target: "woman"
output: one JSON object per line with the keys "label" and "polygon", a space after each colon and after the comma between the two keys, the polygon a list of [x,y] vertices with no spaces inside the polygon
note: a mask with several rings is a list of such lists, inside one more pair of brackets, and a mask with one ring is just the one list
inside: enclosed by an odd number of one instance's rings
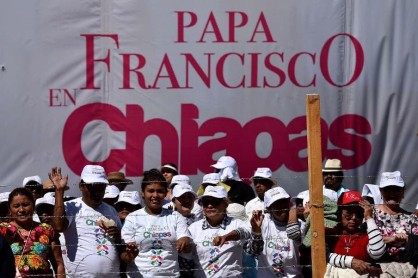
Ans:
{"label": "woman", "polygon": [[379,186],[383,201],[383,204],[376,206],[374,216],[377,225],[386,243],[386,253],[381,260],[383,262],[391,261],[400,262],[405,254],[405,248],[409,234],[418,234],[418,218],[413,214],[400,207],[400,204],[404,196],[404,189],[405,185],[403,180],[399,171],[393,172],[384,172],[382,174]]}
{"label": "woman", "polygon": [[163,175],[168,185],[170,184],[172,179],[174,176],[179,174],[176,164],[172,163],[166,163],[161,166],[161,172]]}
{"label": "woman", "polygon": [[[8,202],[9,204],[9,211],[11,220],[8,224],[4,222],[0,224],[0,234],[5,237],[7,241],[11,246],[15,259],[15,263],[18,271],[23,277],[33,275],[40,277],[52,277],[53,273],[48,259],[53,255],[51,248],[51,243],[55,237],[55,233],[52,227],[45,223],[36,223],[33,219],[35,204],[34,198],[31,192],[26,188],[16,188],[10,193]],[[66,273],[62,270],[55,276],[60,277]]]}
{"label": "woman", "polygon": [[143,173],[144,177],[141,186],[142,196],[144,201],[145,207],[131,213],[126,217],[124,225],[122,229],[122,237],[127,245],[125,250],[120,257],[124,262],[128,264],[127,271],[127,277],[147,277],[166,276],[179,277],[178,253],[187,251],[187,248],[190,244],[190,233],[188,232],[186,220],[180,214],[172,214],[172,211],[163,208],[163,201],[167,191],[167,183],[160,171],[156,169],[152,169]]}
{"label": "woman", "polygon": [[[364,200],[359,192],[355,191],[346,191],[339,196],[337,214],[338,224],[333,228],[326,228],[325,236],[328,249],[330,253],[328,257],[328,266],[327,277],[335,277],[336,273],[341,271],[340,269],[350,269],[343,272],[351,272],[351,277],[359,277],[359,275],[370,275],[374,276],[379,274],[379,270],[370,265],[371,262],[380,258],[385,252],[385,245],[381,235],[372,216],[372,208],[369,202]],[[367,226],[367,232],[359,226],[363,223],[363,217]]]}
{"label": "woman", "polygon": [[[189,230],[195,242],[197,256],[195,256],[195,263],[196,267],[194,277],[240,277],[242,274],[242,256],[244,239],[251,239],[251,231],[242,220],[229,217],[226,213],[228,204],[227,197],[227,193],[224,187],[220,186],[207,186],[201,200],[203,208],[204,218],[190,225]],[[262,221],[260,216],[256,221]],[[254,224],[256,220],[252,220],[252,225]],[[258,231],[254,231],[259,235]],[[232,240],[227,243],[224,242]]]}

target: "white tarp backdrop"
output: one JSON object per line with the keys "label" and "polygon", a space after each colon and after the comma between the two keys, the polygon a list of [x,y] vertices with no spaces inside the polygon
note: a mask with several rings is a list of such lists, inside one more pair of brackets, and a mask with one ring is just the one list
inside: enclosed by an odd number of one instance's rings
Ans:
{"label": "white tarp backdrop", "polygon": [[227,154],[237,158],[241,178],[250,178],[257,167],[271,167],[282,186],[293,194],[308,188],[306,139],[305,96],[312,93],[320,94],[324,158],[340,158],[346,170],[345,186],[360,190],[365,183],[376,183],[381,172],[401,170],[407,184],[404,208],[413,209],[417,203],[418,169],[417,105],[418,101],[418,31],[417,27],[418,1],[352,1],[238,0],[222,1],[180,0],[56,1],[0,1],[0,110],[1,116],[0,181],[3,192],[21,184],[24,177],[38,174],[45,180],[51,166],[57,165],[70,175],[71,194],[79,194],[76,184],[83,166],[88,163],[100,163],[109,171],[123,171],[138,183],[144,170],[169,162],[178,163],[181,173],[191,176],[195,186],[219,156]]}

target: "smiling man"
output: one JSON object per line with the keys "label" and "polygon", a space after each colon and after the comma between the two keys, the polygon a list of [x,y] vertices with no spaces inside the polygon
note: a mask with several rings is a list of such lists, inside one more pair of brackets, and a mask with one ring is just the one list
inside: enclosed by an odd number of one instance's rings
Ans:
{"label": "smiling man", "polygon": [[113,207],[103,202],[105,191],[108,181],[106,177],[104,168],[97,165],[86,165],[81,174],[81,179],[79,186],[82,196],[73,200],[64,203],[63,198],[64,191],[67,185],[68,176],[62,177],[60,168],[53,168],[49,176],[55,187],[54,227],[57,231],[62,232],[65,238],[67,253],[67,257],[66,266],[70,274],[75,274],[85,277],[119,277],[119,263],[117,246],[121,243],[120,229],[122,225],[117,212]]}

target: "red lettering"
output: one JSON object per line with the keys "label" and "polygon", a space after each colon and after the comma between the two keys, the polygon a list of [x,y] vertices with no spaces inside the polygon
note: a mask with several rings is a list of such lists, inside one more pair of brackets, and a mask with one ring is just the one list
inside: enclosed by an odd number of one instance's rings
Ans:
{"label": "red lettering", "polygon": [[[311,83],[304,85],[300,84],[297,80],[296,75],[297,77],[296,70],[296,64],[298,59],[303,55],[307,55],[311,58],[313,63],[311,64],[315,64],[315,54],[313,54],[306,52],[300,52],[302,53],[298,53],[292,57],[289,63],[288,70],[289,78],[292,82],[295,85],[299,87],[305,87],[316,86],[316,75],[313,76]],[[302,68],[306,69],[306,66]]]}
{"label": "red lettering", "polygon": [[[265,116],[253,119],[242,126],[239,122],[234,119],[219,117],[206,120],[199,126],[199,109],[194,104],[184,104],[181,108],[181,122],[180,136],[172,124],[165,120],[156,118],[145,121],[143,109],[138,105],[126,105],[126,116],[117,108],[108,104],[95,103],[82,106],[75,110],[68,118],[63,131],[63,151],[64,157],[71,170],[79,175],[83,166],[87,164],[97,163],[102,165],[109,171],[117,171],[125,166],[127,176],[141,176],[144,169],[145,143],[146,139],[153,140],[155,136],[161,145],[161,161],[167,161],[180,162],[182,173],[187,175],[196,174],[200,171],[204,173],[211,172],[210,164],[215,163],[215,155],[224,154],[234,156],[238,162],[240,175],[245,178],[251,176],[254,170],[261,165],[269,167],[275,172],[283,165],[292,171],[299,172],[307,171],[307,163],[306,120],[305,116],[296,117],[286,126],[280,119]],[[371,154],[371,145],[365,136],[371,134],[371,127],[367,119],[358,115],[342,115],[334,120],[328,127],[327,123],[321,118],[321,127],[323,158],[327,157],[340,158],[346,169],[353,169],[366,163]],[[102,150],[110,155],[101,161],[89,161],[82,152],[82,141],[89,140],[92,132],[97,132],[97,127],[85,130],[87,125],[93,121],[103,121],[113,131],[126,132],[126,140],[125,149]],[[260,138],[266,136],[271,140],[271,145],[260,146]],[[179,153],[179,143],[181,143],[181,148]],[[95,125],[104,124],[99,122]]]}
{"label": "red lettering", "polygon": [[[260,33],[265,35],[265,40],[262,42],[276,42],[273,38],[266,19],[263,12],[261,12],[254,31],[251,38],[248,42],[256,42],[254,39],[256,34]],[[259,25],[261,28],[261,30],[258,30]]]}
{"label": "red lettering", "polygon": [[369,158],[371,154],[372,147],[369,141],[362,136],[371,134],[371,126],[367,119],[361,116],[349,114],[350,115],[344,115],[337,118],[332,122],[329,128],[329,140],[337,149],[328,150],[325,157],[332,158],[339,158],[346,169],[353,169],[365,164]]}
{"label": "red lettering", "polygon": [[241,81],[238,85],[234,86],[228,84],[226,81],[223,70],[226,59],[232,56],[237,56],[240,60],[242,65],[244,65],[244,55],[237,53],[229,53],[224,55],[219,59],[219,60],[216,67],[216,74],[219,81],[224,87],[229,88],[236,88],[243,87],[245,83],[245,75],[241,80]]}
{"label": "red lettering", "polygon": [[[146,60],[144,56],[139,54],[130,54],[126,53],[121,55],[123,58],[123,86],[119,89],[134,89],[134,88],[130,86],[130,73],[133,72],[136,74],[139,87],[143,89],[147,89],[147,85],[143,73],[139,71],[141,69],[146,65]],[[137,65],[135,68],[131,68],[131,57],[136,57],[138,61]]]}
{"label": "red lettering", "polygon": [[[184,35],[185,28],[189,28],[193,26],[197,23],[197,16],[196,14],[192,12],[179,11],[174,13],[178,14],[177,15],[178,28],[177,41],[175,42],[181,43],[185,43]],[[188,23],[186,25],[184,16],[186,15],[190,16],[188,17],[190,18]]]}
{"label": "red lettering", "polygon": [[100,59],[98,58],[95,59],[95,38],[110,38],[114,40],[118,49],[119,47],[118,35],[114,34],[81,34],[81,36],[85,37],[86,41],[86,86],[80,89],[100,89],[100,87],[95,87],[94,82],[95,62],[101,62],[105,63],[107,67],[107,71],[110,72],[110,50],[107,51],[106,57]]}
{"label": "red lettering", "polygon": [[[229,21],[228,20],[229,24],[228,23],[229,30],[229,37],[228,42],[237,42],[235,39],[235,29],[238,28],[245,26],[248,22],[248,16],[243,12],[227,12],[229,16],[228,15]],[[236,24],[235,21],[235,15],[240,15],[241,19],[240,23]]]}
{"label": "red lettering", "polygon": [[[337,34],[328,39],[324,45],[321,52],[320,57],[320,65],[321,71],[324,77],[328,82],[334,86],[341,87],[348,86],[356,81],[360,75],[363,69],[364,63],[364,52],[362,47],[359,41],[353,36],[349,34],[345,33],[340,33],[342,34]],[[339,36],[348,37],[352,43],[354,47],[356,55],[355,65],[353,74],[351,78],[347,83],[343,84],[338,84],[332,80],[329,69],[328,64],[328,59],[330,48],[334,40]]]}

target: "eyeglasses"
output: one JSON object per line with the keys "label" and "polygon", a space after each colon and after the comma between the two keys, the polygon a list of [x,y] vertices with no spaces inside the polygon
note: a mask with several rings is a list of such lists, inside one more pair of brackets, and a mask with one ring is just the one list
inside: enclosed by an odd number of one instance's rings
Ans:
{"label": "eyeglasses", "polygon": [[362,212],[351,212],[343,211],[342,215],[348,220],[352,219],[353,215],[354,216],[358,219],[363,219],[364,217],[364,213]]}
{"label": "eyeglasses", "polygon": [[217,198],[202,198],[201,201],[201,203],[203,207],[208,207],[206,206],[213,205],[211,206],[215,207],[219,205],[223,202],[223,199]]}

